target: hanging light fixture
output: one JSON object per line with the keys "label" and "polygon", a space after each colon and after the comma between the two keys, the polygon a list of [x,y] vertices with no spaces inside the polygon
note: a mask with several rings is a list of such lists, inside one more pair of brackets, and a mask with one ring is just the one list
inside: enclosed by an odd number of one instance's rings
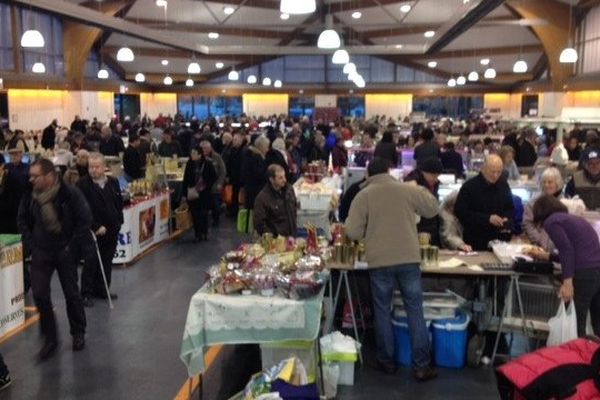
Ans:
{"label": "hanging light fixture", "polygon": [[487,79],[492,79],[496,78],[496,70],[492,67],[490,67],[486,69],[484,73],[484,78]]}
{"label": "hanging light fixture", "polygon": [[525,61],[521,59],[517,60],[513,66],[513,72],[516,73],[526,73],[528,68],[526,61]]}
{"label": "hanging light fixture", "polygon": [[281,13],[280,15],[280,19],[283,20],[289,20],[290,16],[290,14],[285,13]]}
{"label": "hanging light fixture", "polygon": [[437,62],[435,61],[429,61],[427,65],[428,65],[429,68],[436,68],[437,66]]}
{"label": "hanging light fixture", "polygon": [[282,86],[282,81],[280,80],[275,80],[273,84],[274,87],[277,88],[281,88]]}
{"label": "hanging light fixture", "polygon": [[117,55],[117,61],[124,62],[133,62],[135,58],[133,51],[130,48],[126,47],[122,47],[118,50]]}
{"label": "hanging light fixture", "polygon": [[325,22],[326,29],[321,32],[318,38],[317,47],[323,49],[338,49],[341,45],[341,40],[337,32],[333,28],[333,18],[331,14],[326,15],[326,24]]}
{"label": "hanging light fixture", "polygon": [[344,66],[343,71],[344,74],[349,74],[352,72],[356,72],[356,66],[354,63],[350,62]]}
{"label": "hanging light fixture", "polygon": [[280,12],[290,14],[306,14],[314,12],[316,9],[316,0],[281,0],[280,5]]}
{"label": "hanging light fixture", "polygon": [[452,78],[450,78],[447,83],[448,87],[454,87],[458,84],[457,83],[456,79]]}
{"label": "hanging light fixture", "polygon": [[142,73],[137,73],[135,76],[135,81],[140,83],[145,81],[145,75]]}
{"label": "hanging light fixture", "polygon": [[238,81],[239,79],[239,73],[234,69],[233,69],[229,72],[228,77],[228,79],[231,81]]}
{"label": "hanging light fixture", "polygon": [[464,85],[466,84],[466,80],[465,76],[461,74],[456,80],[456,84],[459,85]]}
{"label": "hanging light fixture", "polygon": [[217,62],[216,61],[215,66],[218,69],[222,69],[224,67],[224,63],[222,62]]}
{"label": "hanging light fixture", "polygon": [[262,82],[263,86],[270,86],[271,84],[272,83],[270,78],[269,77],[265,77]]}
{"label": "hanging light fixture", "polygon": [[353,71],[348,74],[348,80],[352,81],[354,82],[360,75],[357,71]]}
{"label": "hanging light fixture", "polygon": [[194,81],[190,78],[188,78],[185,83],[185,86],[189,87],[193,87],[194,85]]}
{"label": "hanging light fixture", "polygon": [[38,74],[42,74],[46,72],[46,70],[45,66],[42,62],[38,61],[39,62],[34,63],[32,67],[32,72]]}
{"label": "hanging light fixture", "polygon": [[163,59],[162,61],[161,59],[161,65],[164,66],[168,66],[169,62],[167,59]]}
{"label": "hanging light fixture", "polygon": [[168,75],[164,78],[163,83],[166,85],[172,85],[173,81],[173,79]]}
{"label": "hanging light fixture", "polygon": [[339,49],[334,52],[334,53],[332,57],[332,63],[335,64],[345,64],[349,63],[350,60],[348,52],[344,49]]}
{"label": "hanging light fixture", "polygon": [[166,8],[168,4],[168,1],[166,0],[156,0],[155,2],[156,6]]}
{"label": "hanging light fixture", "polygon": [[256,84],[257,82],[257,77],[254,75],[249,75],[247,79],[247,83],[250,84]]}
{"label": "hanging light fixture", "polygon": [[26,48],[43,48],[45,45],[44,37],[39,31],[34,29],[31,29],[24,32],[21,38],[21,47]]}
{"label": "hanging light fixture", "polygon": [[488,58],[482,58],[480,61],[480,63],[481,65],[486,66],[490,63],[490,59]]}
{"label": "hanging light fixture", "polygon": [[572,11],[572,7],[569,3],[569,25],[568,36],[569,36],[568,40],[567,47],[563,49],[560,55],[559,60],[560,63],[570,63],[568,64],[576,63],[578,59],[578,55],[576,49],[572,47],[571,34]]}
{"label": "hanging light fixture", "polygon": [[109,74],[107,70],[103,68],[102,68],[98,71],[97,76],[97,78],[100,79],[107,79],[109,78]]}
{"label": "hanging light fixture", "polygon": [[468,76],[468,81],[474,82],[479,80],[479,75],[477,71],[471,71]]}
{"label": "hanging light fixture", "polygon": [[219,38],[220,34],[217,32],[209,32],[208,34],[208,38],[214,40]]}
{"label": "hanging light fixture", "polygon": [[201,67],[198,62],[192,61],[188,66],[187,70],[188,74],[200,74],[201,72]]}

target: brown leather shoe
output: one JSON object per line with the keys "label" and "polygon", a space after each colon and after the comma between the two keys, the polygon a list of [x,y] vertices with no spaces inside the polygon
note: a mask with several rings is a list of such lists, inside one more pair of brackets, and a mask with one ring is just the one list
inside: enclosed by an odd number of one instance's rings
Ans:
{"label": "brown leather shoe", "polygon": [[414,376],[416,380],[420,382],[424,382],[433,379],[437,377],[437,370],[433,367],[431,366],[427,366],[429,367],[414,369],[413,372]]}

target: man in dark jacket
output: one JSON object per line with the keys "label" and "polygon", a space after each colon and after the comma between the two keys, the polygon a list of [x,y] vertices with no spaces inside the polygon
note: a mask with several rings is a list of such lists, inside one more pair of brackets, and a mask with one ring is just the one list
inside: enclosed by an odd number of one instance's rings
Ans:
{"label": "man in dark jacket", "polygon": [[78,116],[80,115],[76,115],[73,122],[72,122],[70,127],[71,131],[78,132],[82,134],[86,134],[86,125],[84,121]]}
{"label": "man in dark jacket", "polygon": [[242,181],[243,181],[246,194],[246,208],[249,209],[253,208],[256,197],[266,183],[266,172],[267,166],[265,160],[266,155],[269,149],[269,140],[263,136],[259,136],[255,141],[253,146],[249,146],[244,156],[242,164]]}
{"label": "man in dark jacket", "polygon": [[244,138],[240,132],[236,132],[233,136],[232,145],[229,153],[227,157],[226,166],[228,183],[232,185],[232,202],[230,210],[230,215],[237,216],[239,205],[238,199],[240,190],[242,184],[241,175],[242,155]]}
{"label": "man in dark jacket", "polygon": [[140,139],[136,134],[131,135],[129,140],[129,144],[124,154],[123,159],[123,166],[125,174],[125,177],[128,182],[139,179],[143,178],[143,167],[141,157],[138,151],[138,147],[140,143]]}
{"label": "man in dark jacket", "polygon": [[101,130],[101,137],[99,145],[99,152],[106,156],[119,156],[119,153],[123,153],[125,150],[123,142],[121,138],[113,133],[109,126],[104,126]]}
{"label": "man in dark jacket", "polygon": [[163,139],[158,146],[158,152],[161,157],[166,157],[181,156],[182,152],[179,143],[174,138],[174,132],[169,128],[164,131],[163,135]]}
{"label": "man in dark jacket", "polygon": [[10,211],[7,215],[3,215],[2,218],[10,221],[7,225],[11,230],[3,233],[18,233],[16,215],[17,215],[20,202],[22,197],[29,189],[29,178],[28,176],[29,166],[22,162],[23,152],[17,148],[14,148],[9,150],[10,162],[4,167],[8,170],[7,184],[10,188],[9,198],[10,198],[9,207]]}
{"label": "man in dark jacket", "polygon": [[374,153],[374,157],[381,157],[388,160],[393,168],[397,167],[398,163],[398,152],[395,144],[393,140],[393,132],[390,130],[384,132],[383,136],[380,142],[376,145]]}
{"label": "man in dark jacket", "polygon": [[519,148],[515,158],[516,163],[518,167],[529,167],[534,166],[537,159],[537,154],[535,142],[536,138],[536,132],[526,132],[523,136],[519,144]]}
{"label": "man in dark jacket", "polygon": [[464,165],[462,155],[455,151],[455,146],[453,142],[447,142],[443,145],[445,150],[441,153],[440,157],[444,170],[454,173],[457,178],[460,178],[464,176]]}
{"label": "man in dark jacket", "polygon": [[53,272],[57,270],[66,301],[73,351],[81,351],[85,346],[85,338],[86,318],[81,296],[78,289],[76,263],[72,253],[72,248],[76,247],[79,240],[89,231],[91,222],[91,212],[84,197],[77,188],[63,184],[59,178],[52,162],[46,159],[41,159],[32,164],[30,171],[30,180],[33,190],[22,198],[18,215],[18,225],[24,245],[32,251],[31,285],[36,306],[40,314],[41,330],[45,340],[45,344],[38,354],[40,360],[46,359],[53,354],[58,345],[57,328],[50,293],[50,285]]}
{"label": "man in dark jacket", "polygon": [[269,181],[258,195],[254,204],[253,214],[254,226],[257,232],[261,235],[265,233],[270,233],[274,236],[285,236],[283,237],[295,236],[296,232],[296,198],[292,186],[287,183],[284,169],[275,163],[266,168]]}
{"label": "man in dark jacket", "polygon": [[455,213],[464,229],[463,236],[465,243],[471,246],[474,250],[479,251],[487,250],[489,241],[497,239],[509,241],[511,236],[513,213],[513,203],[511,190],[506,180],[502,178],[503,166],[502,159],[496,155],[488,155],[479,174],[466,182],[460,189],[455,206]]}
{"label": "man in dark jacket", "polygon": [[[96,236],[101,259],[108,285],[110,286],[112,273],[112,261],[116,250],[119,231],[123,221],[123,202],[118,180],[105,174],[106,163],[103,156],[98,153],[92,153],[89,158],[89,175],[78,181],[77,185],[85,197],[92,212],[92,230]],[[89,306],[94,305],[90,297],[94,296],[105,300],[107,297],[102,276],[97,264],[86,262],[82,274],[81,290],[84,303]],[[110,293],[111,299],[117,299],[116,295]]]}
{"label": "man in dark jacket", "polygon": [[50,149],[50,150],[54,149],[56,137],[56,130],[58,126],[57,120],[55,118],[48,127],[43,130],[41,142],[42,147],[46,150]]}
{"label": "man in dark jacket", "polygon": [[421,138],[423,141],[422,143],[415,147],[413,157],[417,164],[417,166],[423,161],[429,158],[434,157],[439,157],[440,151],[438,144],[434,140],[434,132],[429,128],[425,128],[421,133]]}

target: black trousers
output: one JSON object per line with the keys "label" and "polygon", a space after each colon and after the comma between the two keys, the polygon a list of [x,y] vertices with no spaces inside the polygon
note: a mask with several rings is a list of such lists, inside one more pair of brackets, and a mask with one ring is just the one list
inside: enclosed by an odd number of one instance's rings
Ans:
{"label": "black trousers", "polygon": [[194,230],[196,238],[201,238],[201,236],[208,234],[208,218],[209,210],[211,207],[211,199],[210,195],[206,194],[205,197],[207,198],[201,198],[187,202],[192,215]]}
{"label": "black trousers", "polygon": [[574,294],[574,300],[576,312],[578,336],[581,337],[585,336],[586,330],[586,323],[588,311],[590,312],[593,330],[595,335],[600,335],[600,268],[595,268],[591,269],[585,269],[576,271],[573,278]]}
{"label": "black trousers", "polygon": [[221,193],[212,193],[211,195],[212,201],[211,208],[212,220],[214,225],[218,225],[220,220],[221,209],[222,197]]}
{"label": "black trousers", "polygon": [[33,247],[32,252],[31,279],[32,291],[36,306],[40,314],[41,330],[47,341],[57,340],[57,332],[55,316],[51,299],[51,279],[55,270],[57,271],[66,302],[71,335],[85,335],[86,321],[85,313],[77,282],[77,272],[75,259],[69,248],[58,251],[48,251]]}
{"label": "black trousers", "polygon": [[[95,247],[93,242],[93,238],[89,237],[92,241],[89,255],[86,256],[81,278],[81,292],[83,296],[91,296],[95,294],[105,294],[105,288]],[[112,263],[118,242],[118,230],[112,229],[102,236],[97,236],[98,247],[104,268],[105,273],[108,286],[110,287],[112,274]]]}
{"label": "black trousers", "polygon": [[2,377],[6,376],[9,372],[9,370],[4,362],[1,352],[0,354],[0,377]]}

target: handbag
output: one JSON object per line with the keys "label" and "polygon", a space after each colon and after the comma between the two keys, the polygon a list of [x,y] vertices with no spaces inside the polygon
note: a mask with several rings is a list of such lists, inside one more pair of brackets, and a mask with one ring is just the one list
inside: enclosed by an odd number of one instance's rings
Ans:
{"label": "handbag", "polygon": [[224,203],[228,206],[231,206],[233,199],[233,186],[228,184],[223,187],[222,194],[222,199]]}

